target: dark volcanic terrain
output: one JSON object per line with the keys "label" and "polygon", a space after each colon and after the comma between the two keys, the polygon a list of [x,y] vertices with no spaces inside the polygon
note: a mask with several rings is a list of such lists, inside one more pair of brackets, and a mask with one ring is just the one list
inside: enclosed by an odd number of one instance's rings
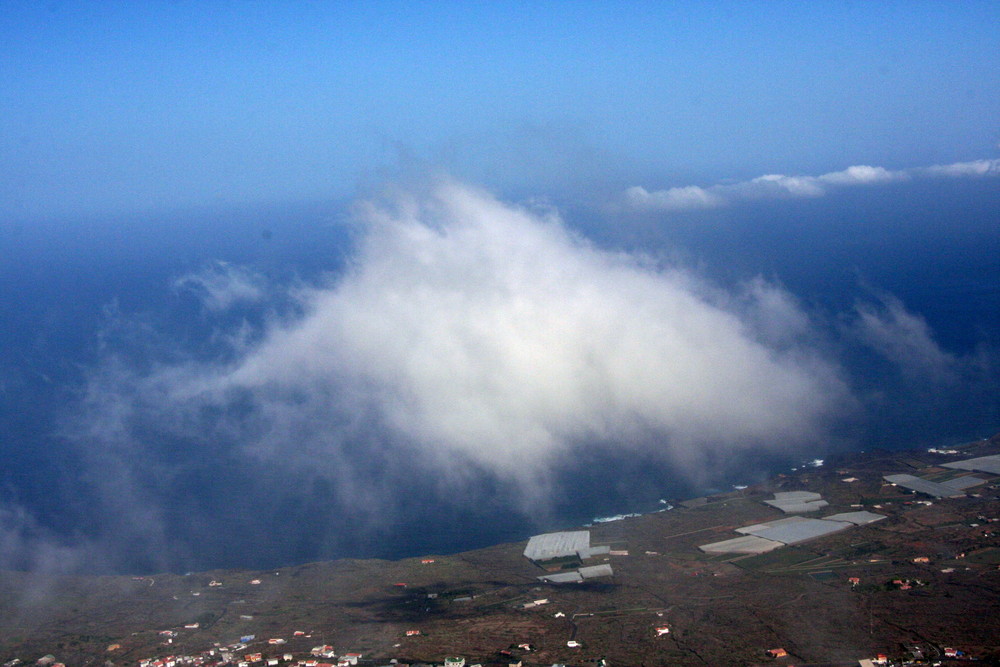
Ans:
{"label": "dark volcanic terrain", "polygon": [[[987,480],[959,498],[937,499],[885,483],[883,474],[906,473],[940,481],[970,473],[938,467],[941,463],[1000,453],[999,437],[961,447],[959,453],[875,452],[845,455],[753,487],[683,503],[675,509],[592,526],[591,545],[609,545],[613,553],[590,558],[586,564],[611,563],[615,575],[562,586],[539,583],[540,568],[523,557],[524,541],[465,553],[395,561],[345,560],[262,571],[213,571],[186,575],[59,577],[13,572],[0,573],[0,663],[18,658],[28,664],[49,653],[68,665],[137,665],[145,659],[195,655],[204,664],[219,664],[219,649],[254,634],[234,662],[256,651],[285,665],[312,658],[310,648],[323,645],[364,655],[359,664],[443,663],[445,656],[464,656],[469,664],[593,664],[602,657],[612,665],[858,664],[857,660],[883,653],[893,660],[942,660],[950,647],[989,665],[1000,662],[1000,477],[976,472]],[[733,529],[787,516],[762,501],[781,491],[815,491],[830,503],[812,517],[865,509],[888,518],[758,555],[704,554],[698,546],[737,537]],[[774,661],[764,652],[781,647],[789,654]]]}

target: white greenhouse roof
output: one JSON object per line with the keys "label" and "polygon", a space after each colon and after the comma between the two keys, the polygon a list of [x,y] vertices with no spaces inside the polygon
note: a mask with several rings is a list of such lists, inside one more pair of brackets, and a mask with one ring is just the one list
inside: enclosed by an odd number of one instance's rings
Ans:
{"label": "white greenhouse roof", "polygon": [[984,472],[997,475],[1000,475],[1000,455],[992,455],[988,456],[975,458],[941,464],[944,467],[965,470]]}
{"label": "white greenhouse roof", "polygon": [[541,561],[576,555],[581,551],[587,553],[590,547],[590,531],[566,531],[531,536],[524,551],[524,556],[533,561]]}
{"label": "white greenhouse roof", "polygon": [[807,491],[791,491],[789,492],[776,492],[774,499],[764,501],[764,503],[790,514],[812,512],[820,509],[828,505],[827,501],[823,500],[819,493]]}
{"label": "white greenhouse roof", "polygon": [[940,483],[959,490],[965,490],[985,483],[987,479],[971,475],[954,478]]}
{"label": "white greenhouse roof", "polygon": [[803,517],[796,516],[747,526],[735,529],[735,532],[743,534],[755,534],[761,530],[792,524],[809,520]]}
{"label": "white greenhouse roof", "polygon": [[791,491],[789,492],[776,492],[774,495],[776,501],[809,501],[820,500],[822,496],[819,493],[807,491]]}
{"label": "white greenhouse roof", "polygon": [[963,496],[964,492],[956,487],[930,481],[907,474],[884,475],[884,479],[889,482],[909,489],[913,491],[941,498],[950,498]]}
{"label": "white greenhouse roof", "polygon": [[537,577],[538,580],[553,583],[577,583],[583,580],[582,576],[578,571],[573,571],[556,573]]}
{"label": "white greenhouse roof", "polygon": [[601,564],[592,566],[582,567],[578,570],[579,574],[585,579],[608,576],[613,576],[614,573],[610,564]]}
{"label": "white greenhouse roof", "polygon": [[820,519],[803,519],[802,521],[769,527],[756,530],[753,535],[786,544],[794,544],[853,527],[853,524],[847,522],[831,521]]}
{"label": "white greenhouse roof", "polygon": [[784,545],[780,542],[775,541],[751,535],[748,535],[714,543],[702,545],[697,548],[706,553],[737,553],[756,554],[768,552]]}
{"label": "white greenhouse roof", "polygon": [[822,518],[823,520],[847,522],[857,525],[863,525],[875,522],[886,518],[887,516],[866,511],[855,511],[836,514]]}

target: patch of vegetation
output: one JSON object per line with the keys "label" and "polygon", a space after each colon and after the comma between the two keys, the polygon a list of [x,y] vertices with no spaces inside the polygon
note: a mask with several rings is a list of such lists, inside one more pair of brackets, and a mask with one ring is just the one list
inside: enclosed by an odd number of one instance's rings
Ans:
{"label": "patch of vegetation", "polygon": [[456,589],[445,591],[439,594],[439,598],[444,599],[452,599],[462,597],[472,597],[475,591],[470,588],[463,588],[461,589]]}
{"label": "patch of vegetation", "polygon": [[839,557],[846,560],[857,559],[870,554],[880,552],[886,548],[885,544],[876,540],[866,542],[853,544],[838,550],[834,553]]}
{"label": "patch of vegetation", "polygon": [[96,643],[100,644],[112,641],[113,637],[106,635],[75,634],[77,635],[67,635],[65,638],[70,645],[77,645],[87,643]]}
{"label": "patch of vegetation", "polygon": [[581,566],[582,564],[580,560],[576,555],[550,559],[543,561],[539,561],[536,563],[544,569],[549,571],[557,569],[563,570],[570,569],[574,569]]}
{"label": "patch of vegetation", "polygon": [[1000,565],[1000,548],[990,547],[969,554],[965,557],[967,561],[980,564]]}
{"label": "patch of vegetation", "polygon": [[217,616],[215,613],[208,611],[202,613],[195,617],[195,621],[203,627],[209,626],[216,620]]}
{"label": "patch of vegetation", "polygon": [[792,547],[783,547],[770,552],[735,561],[735,564],[745,569],[754,570],[766,570],[793,567],[816,557],[813,553]]}

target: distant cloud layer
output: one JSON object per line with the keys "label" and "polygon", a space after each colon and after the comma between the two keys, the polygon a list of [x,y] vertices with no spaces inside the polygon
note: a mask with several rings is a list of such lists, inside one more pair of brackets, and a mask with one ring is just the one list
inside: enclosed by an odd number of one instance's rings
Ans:
{"label": "distant cloud layer", "polygon": [[624,192],[625,205],[636,210],[659,211],[682,211],[715,208],[751,200],[803,197],[819,197],[825,195],[829,189],[880,184],[917,178],[968,178],[1000,175],[1000,160],[982,160],[893,171],[877,166],[856,165],[843,170],[816,176],[792,176],[772,174],[733,184],[720,184],[704,187],[692,185],[675,187],[651,192],[640,186],[631,187]]}

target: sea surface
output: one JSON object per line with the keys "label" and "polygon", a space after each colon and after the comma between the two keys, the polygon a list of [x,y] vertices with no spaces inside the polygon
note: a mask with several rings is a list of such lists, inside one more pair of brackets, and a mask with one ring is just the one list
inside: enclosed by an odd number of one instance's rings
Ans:
{"label": "sea surface", "polygon": [[[174,340],[194,358],[210,359],[217,350],[210,341],[214,330],[191,300],[174,287],[175,279],[219,262],[248,267],[276,282],[328,280],[344,269],[357,233],[344,202],[247,207],[241,210],[194,210],[153,216],[0,222],[0,350],[0,560],[0,566],[32,566],[30,551],[52,544],[69,549],[113,531],[115,518],[90,511],[86,502],[96,481],[78,475],[82,454],[60,436],[67,416],[82,399],[89,374],[118,350],[117,321],[142,322],[159,336]],[[898,448],[958,443],[989,436],[1000,429],[997,352],[1000,347],[1000,188],[995,180],[909,183],[846,190],[825,198],[758,203],[737,209],[655,218],[609,220],[600,210],[565,206],[567,224],[603,247],[657,254],[685,262],[725,289],[757,275],[780,283],[835,333],[857,304],[888,292],[926,321],[941,349],[961,360],[979,360],[978,386],[961,387],[929,404],[890,403],[846,430],[837,446]],[[663,503],[761,479],[802,460],[801,452],[748,459],[742,469],[693,479],[649,460],[599,460],[566,472],[557,497],[538,507],[511,507],[509,489],[484,490],[468,502],[441,503],[417,478],[400,485],[402,513],[371,531],[344,518],[334,525],[321,518],[295,533],[275,514],[252,532],[261,546],[248,549],[236,509],[230,520],[176,535],[186,546],[164,561],[138,550],[109,558],[103,567],[131,571],[273,566],[332,557],[394,557],[458,551],[523,538],[533,531],[582,525],[602,516],[663,509]],[[860,393],[905,391],[869,358],[845,345],[841,352]],[[178,485],[194,496],[204,491],[206,507],[223,507],[239,480],[229,479],[212,491],[212,478],[178,473]],[[287,499],[314,508],[301,516],[323,514],[322,487]],[[342,531],[335,541],[315,535],[333,530]],[[172,517],[167,523],[181,527],[184,518]],[[198,512],[196,503],[185,505],[185,512]]]}

